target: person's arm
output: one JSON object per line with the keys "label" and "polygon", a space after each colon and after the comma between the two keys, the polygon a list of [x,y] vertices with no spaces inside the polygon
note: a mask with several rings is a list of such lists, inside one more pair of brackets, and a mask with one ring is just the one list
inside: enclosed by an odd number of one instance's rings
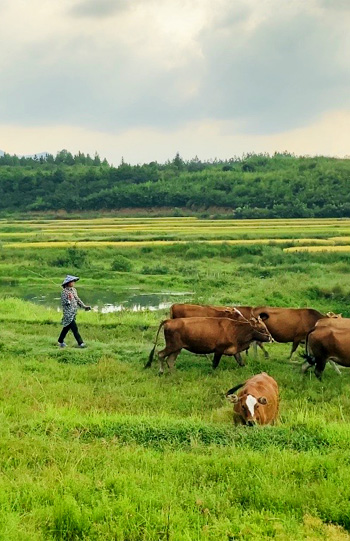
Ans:
{"label": "person's arm", "polygon": [[79,307],[83,308],[87,311],[91,310],[91,307],[87,305],[85,305],[81,299],[78,296],[76,289],[74,288],[73,290],[75,298]]}

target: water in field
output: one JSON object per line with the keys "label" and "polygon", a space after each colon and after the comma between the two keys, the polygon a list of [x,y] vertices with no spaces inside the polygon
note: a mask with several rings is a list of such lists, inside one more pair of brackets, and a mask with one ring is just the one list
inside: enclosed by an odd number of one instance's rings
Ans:
{"label": "water in field", "polygon": [[[148,310],[154,311],[169,308],[174,302],[189,302],[191,299],[192,292],[162,292],[146,294],[131,290],[115,292],[110,290],[102,289],[84,289],[82,286],[78,291],[79,296],[85,304],[91,305],[93,310],[97,312],[104,313],[119,312],[125,310],[135,311],[133,312]],[[44,294],[37,291],[32,291],[22,296],[23,299],[32,302],[56,309],[61,312],[61,304],[58,292],[48,292]]]}

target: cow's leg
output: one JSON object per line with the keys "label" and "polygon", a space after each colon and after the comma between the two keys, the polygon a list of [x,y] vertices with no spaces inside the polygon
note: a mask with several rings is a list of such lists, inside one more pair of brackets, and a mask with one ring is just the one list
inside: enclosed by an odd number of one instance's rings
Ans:
{"label": "cow's leg", "polygon": [[159,367],[159,375],[163,375],[164,371],[164,358],[167,356],[164,353],[165,350],[163,350],[158,353]]}
{"label": "cow's leg", "polygon": [[222,356],[222,353],[215,352],[212,365],[213,369],[216,369],[219,364],[220,360]]}
{"label": "cow's leg", "polygon": [[[255,342],[256,346],[260,347],[264,354],[264,358],[267,359],[269,358],[269,354],[267,350],[266,350],[261,342]],[[256,355],[257,353],[257,347],[256,349]]]}
{"label": "cow's leg", "polygon": [[175,351],[168,347],[165,347],[164,349],[158,352],[159,368],[159,375],[162,375],[164,372],[164,360],[173,353]]}
{"label": "cow's leg", "polygon": [[293,354],[296,350],[300,342],[300,340],[298,339],[294,339],[292,346],[292,349],[290,354],[289,361],[292,361],[292,358]]}
{"label": "cow's leg", "polygon": [[244,365],[245,367],[245,363],[240,353],[236,353],[235,355],[234,353],[234,356],[239,366],[243,367]]}
{"label": "cow's leg", "polygon": [[181,350],[178,351],[173,353],[169,355],[167,359],[166,360],[168,366],[171,372],[173,371],[175,364],[176,359],[179,354]]}
{"label": "cow's leg", "polygon": [[253,354],[256,359],[257,357],[257,349],[258,343],[255,341],[253,341],[252,344]]}

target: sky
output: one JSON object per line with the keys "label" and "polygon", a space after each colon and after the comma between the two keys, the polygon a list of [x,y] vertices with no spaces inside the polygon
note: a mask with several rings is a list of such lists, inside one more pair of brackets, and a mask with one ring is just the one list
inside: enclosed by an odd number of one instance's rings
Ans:
{"label": "sky", "polygon": [[350,156],[350,0],[45,0],[0,0],[0,149],[12,154],[25,155],[46,151],[54,154],[61,149],[100,155],[116,166],[123,160],[132,164],[172,159],[178,151],[184,159],[227,159],[250,152],[290,152],[300,155],[327,155],[343,157]]}

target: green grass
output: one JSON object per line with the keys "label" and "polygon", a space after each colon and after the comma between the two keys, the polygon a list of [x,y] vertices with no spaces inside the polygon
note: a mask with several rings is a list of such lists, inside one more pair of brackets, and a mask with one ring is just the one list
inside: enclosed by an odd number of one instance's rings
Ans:
{"label": "green grass", "polygon": [[[49,248],[0,251],[0,540],[123,540],[127,541],[182,540],[252,540],[350,539],[350,462],[347,455],[350,444],[350,372],[343,368],[341,378],[328,366],[320,383],[312,373],[302,376],[299,363],[287,362],[290,345],[270,344],[270,360],[250,356],[242,369],[230,358],[223,358],[215,373],[208,358],[181,352],[175,373],[159,377],[157,363],[149,370],[143,370],[160,320],[168,315],[166,311],[135,313],[129,311],[107,314],[79,312],[78,325],[88,348],[80,351],[68,335],[68,348],[61,350],[56,347],[61,315],[54,310],[20,300],[28,290],[59,293],[59,284],[67,271],[81,275],[78,290],[86,303],[96,287],[122,294],[127,288],[139,287],[138,292],[191,291],[192,301],[221,304],[269,304],[287,306],[309,306],[350,316],[348,301],[350,289],[349,269],[350,253],[285,253],[282,245],[229,246],[192,243],[188,245],[126,247],[121,251],[110,247],[70,250]],[[281,398],[280,418],[277,426],[249,428],[232,426],[232,407],[223,396],[230,387],[261,371],[267,371],[279,382]],[[112,271],[113,263],[120,254],[132,263],[130,272]],[[44,278],[30,273],[28,268],[41,273]]]}

